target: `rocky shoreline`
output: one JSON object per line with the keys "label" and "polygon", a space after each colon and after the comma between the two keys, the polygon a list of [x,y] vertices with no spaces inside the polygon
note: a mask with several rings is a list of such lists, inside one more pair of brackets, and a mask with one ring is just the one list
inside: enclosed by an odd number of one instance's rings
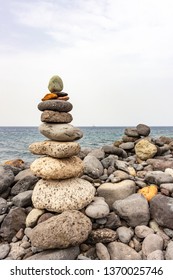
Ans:
{"label": "rocky shoreline", "polygon": [[[84,173],[79,177],[91,183],[95,190],[95,196],[91,203],[80,210],[69,210],[64,212],[63,216],[52,211],[34,208],[31,199],[34,187],[40,178],[34,175],[27,164],[20,160],[12,161],[0,166],[0,255],[0,259],[20,260],[25,259],[74,259],[78,260],[87,259],[107,260],[112,259],[125,260],[129,259],[134,260],[146,259],[151,260],[168,260],[173,259],[173,139],[162,136],[158,139],[150,139],[149,134],[150,128],[144,124],[133,128],[127,128],[122,138],[111,145],[93,150],[89,148],[82,148],[78,155],[84,163]],[[42,231],[46,231],[45,224],[50,218],[58,216],[56,227],[61,230],[63,225],[65,234],[69,235],[69,243],[65,249],[61,239],[59,247],[52,249],[37,248],[31,244],[30,236],[34,227],[39,224]],[[81,235],[78,228],[68,227],[73,219],[77,219],[81,221],[85,241],[81,241]],[[144,187],[153,185],[157,186],[157,194],[149,193],[149,189],[142,194],[140,192]],[[84,215],[92,222],[92,229],[86,225],[86,221],[82,221]],[[51,242],[51,231],[49,227],[47,239]],[[64,223],[64,216],[68,216],[68,221]],[[143,128],[143,134],[138,128]],[[78,215],[79,211],[83,216]],[[48,225],[53,227],[56,225]]]}
{"label": "rocky shoreline", "polygon": [[45,141],[33,143],[29,146],[29,151],[40,156],[30,164],[25,163],[22,159],[11,160],[0,165],[0,260],[38,260],[42,259],[49,260],[173,260],[173,139],[163,136],[154,140],[150,136],[150,127],[144,124],[139,124],[133,128],[126,128],[120,140],[97,149],[81,148],[77,142],[83,135],[82,131],[69,124],[73,118],[70,112],[73,106],[69,101],[69,97],[67,93],[62,92],[63,82],[59,76],[52,76],[48,86],[49,91],[38,105],[38,109],[42,111],[41,118],[42,123],[39,128],[41,134],[49,139]]}

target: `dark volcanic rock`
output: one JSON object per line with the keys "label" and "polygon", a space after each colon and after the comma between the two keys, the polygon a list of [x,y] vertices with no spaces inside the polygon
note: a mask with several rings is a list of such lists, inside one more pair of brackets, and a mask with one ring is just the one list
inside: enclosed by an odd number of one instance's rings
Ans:
{"label": "dark volcanic rock", "polygon": [[142,124],[138,124],[136,127],[137,131],[140,136],[148,136],[150,133],[150,127],[146,126],[148,125]]}
{"label": "dark volcanic rock", "polygon": [[27,176],[17,182],[11,189],[11,193],[12,195],[16,195],[20,193],[28,190],[32,190],[37,182],[38,182],[39,178],[33,175],[34,176]]}
{"label": "dark volcanic rock", "polygon": [[26,216],[24,209],[20,208],[16,208],[11,210],[10,211],[4,219],[1,225],[0,232],[0,236],[2,236],[5,241],[11,242],[11,241],[14,236],[21,228],[25,228],[25,224]]}
{"label": "dark volcanic rock", "polygon": [[168,228],[173,229],[173,199],[172,197],[168,197],[160,194],[158,194],[151,200],[150,205],[150,209],[151,217],[161,226]]}
{"label": "dark volcanic rock", "polygon": [[11,186],[14,181],[14,174],[9,166],[0,166],[0,194],[4,192],[7,188]]}
{"label": "dark volcanic rock", "polygon": [[139,135],[139,134],[136,128],[126,128],[124,132],[125,134],[126,135],[132,137],[138,137]]}
{"label": "dark volcanic rock", "polygon": [[76,247],[72,247],[64,249],[59,249],[47,250],[36,254],[26,259],[29,260],[75,260],[79,254],[80,253],[79,246],[74,246]]}
{"label": "dark volcanic rock", "polygon": [[113,146],[110,145],[106,145],[102,147],[103,151],[107,154],[112,154],[120,156],[125,158],[127,157],[127,153],[121,148],[120,148]]}

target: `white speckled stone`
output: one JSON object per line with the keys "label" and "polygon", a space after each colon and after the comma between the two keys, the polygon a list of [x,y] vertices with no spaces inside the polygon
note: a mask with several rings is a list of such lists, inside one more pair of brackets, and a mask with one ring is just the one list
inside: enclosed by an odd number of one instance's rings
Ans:
{"label": "white speckled stone", "polygon": [[83,168],[83,163],[81,159],[75,156],[73,156],[69,158],[59,159],[48,157],[44,157],[36,159],[30,166],[31,170],[35,175],[44,179],[64,179],[81,176],[83,172],[84,166]]}
{"label": "white speckled stone", "polygon": [[49,141],[38,142],[32,143],[29,147],[30,152],[31,152],[34,154],[43,155],[47,155],[56,158],[65,158],[70,157],[74,155],[77,155],[80,151],[80,147],[79,143],[75,142],[60,142],[48,140]]}
{"label": "white speckled stone", "polygon": [[35,187],[33,191],[32,200],[34,207],[40,209],[46,209],[55,212],[60,213],[67,210],[79,210],[83,208],[89,204],[94,198],[95,193],[95,189],[92,184],[87,181],[80,178],[71,178],[73,179],[59,180],[39,180]]}

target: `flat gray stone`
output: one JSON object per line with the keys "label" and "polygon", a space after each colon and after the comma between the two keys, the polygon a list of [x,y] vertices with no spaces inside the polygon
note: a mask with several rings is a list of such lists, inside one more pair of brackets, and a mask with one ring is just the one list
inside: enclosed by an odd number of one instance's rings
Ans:
{"label": "flat gray stone", "polygon": [[173,177],[169,174],[164,173],[166,172],[160,171],[148,171],[145,176],[144,179],[147,183],[152,184],[160,185],[164,183],[173,183]]}
{"label": "flat gray stone", "polygon": [[77,140],[83,137],[83,135],[82,131],[78,128],[76,128],[70,124],[56,124],[42,123],[39,127],[39,129],[40,133],[51,140],[66,142],[66,141],[70,142],[71,141]]}
{"label": "flat gray stone", "polygon": [[46,250],[42,252],[35,254],[32,256],[28,258],[25,259],[28,260],[75,260],[80,253],[79,246],[74,246],[76,247],[72,247],[64,249],[58,249]]}
{"label": "flat gray stone", "polygon": [[48,101],[43,101],[38,104],[38,109],[41,111],[49,110],[53,111],[64,112],[69,112],[71,111],[73,107],[71,103],[67,101],[57,100],[46,100]]}

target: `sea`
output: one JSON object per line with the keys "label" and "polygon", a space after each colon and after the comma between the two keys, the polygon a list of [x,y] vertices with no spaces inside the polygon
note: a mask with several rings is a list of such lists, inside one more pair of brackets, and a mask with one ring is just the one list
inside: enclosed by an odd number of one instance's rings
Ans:
{"label": "sea", "polygon": [[[16,159],[21,159],[25,162],[30,163],[39,156],[31,154],[28,148],[30,144],[34,142],[46,140],[47,138],[40,134],[38,127],[16,127],[0,127],[0,164],[2,164],[6,161]],[[81,147],[86,147],[97,148],[101,147],[105,145],[112,145],[115,140],[119,140],[123,135],[126,127],[103,127],[92,126],[88,127],[78,127],[83,131],[84,137],[76,142],[80,143]],[[159,126],[155,127],[150,127],[151,131],[150,136],[153,138],[158,138],[161,136],[165,136],[173,138],[173,126]]]}

